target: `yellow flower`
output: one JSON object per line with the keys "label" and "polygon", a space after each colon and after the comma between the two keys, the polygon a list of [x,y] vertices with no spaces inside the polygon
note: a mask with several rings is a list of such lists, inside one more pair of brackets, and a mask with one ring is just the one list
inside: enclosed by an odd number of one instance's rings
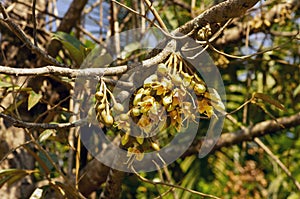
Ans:
{"label": "yellow flower", "polygon": [[174,110],[170,112],[169,115],[171,119],[171,126],[174,126],[178,132],[179,130],[180,132],[181,122],[182,124],[182,119],[180,113],[176,110]]}
{"label": "yellow flower", "polygon": [[214,111],[213,113],[213,108],[210,104],[209,106],[209,102],[208,100],[204,98],[205,99],[203,99],[200,101],[198,101],[198,106],[199,112],[200,114],[204,114],[210,118],[213,115]]}

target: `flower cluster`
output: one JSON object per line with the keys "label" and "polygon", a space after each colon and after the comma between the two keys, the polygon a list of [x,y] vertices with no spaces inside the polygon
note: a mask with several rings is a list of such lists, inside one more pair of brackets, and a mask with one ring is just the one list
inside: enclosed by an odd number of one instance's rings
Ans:
{"label": "flower cluster", "polygon": [[[199,114],[204,115],[209,118],[215,113],[211,101],[211,96],[207,88],[205,83],[183,59],[178,53],[172,53],[166,62],[158,64],[156,72],[145,79],[142,87],[137,90],[132,97],[128,111],[124,111],[123,105],[116,102],[113,95],[106,87],[104,82],[101,82],[99,90],[95,95],[97,102],[95,107],[98,121],[109,127],[113,126],[121,132],[121,145],[128,150],[129,160],[134,156],[136,159],[141,160],[144,152],[150,148],[155,150],[159,150],[161,146],[156,140],[158,135],[163,135],[169,137],[187,128],[190,122],[195,122]],[[109,94],[113,106],[111,107],[106,93]]]}

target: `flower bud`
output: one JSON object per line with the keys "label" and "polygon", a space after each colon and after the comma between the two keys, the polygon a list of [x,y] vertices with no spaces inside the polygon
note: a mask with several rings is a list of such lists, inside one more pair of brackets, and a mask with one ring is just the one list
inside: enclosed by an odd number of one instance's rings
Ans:
{"label": "flower bud", "polygon": [[96,107],[96,111],[100,113],[105,107],[105,104],[102,103],[100,104]]}
{"label": "flower bud", "polygon": [[136,107],[134,109],[133,107],[131,111],[133,116],[136,117],[140,115],[141,113],[140,109]]}
{"label": "flower bud", "polygon": [[166,106],[172,103],[172,95],[168,95],[164,97],[162,101],[164,106]]}
{"label": "flower bud", "polygon": [[144,93],[137,93],[134,98],[133,103],[134,107],[135,106],[140,102],[141,102],[141,101],[143,94]]}
{"label": "flower bud", "polygon": [[97,101],[98,99],[98,101],[102,99],[104,95],[103,92],[98,91],[98,92],[95,93],[95,97]]}
{"label": "flower bud", "polygon": [[201,84],[197,83],[199,84],[195,84],[194,89],[196,95],[200,95],[204,93],[206,90],[205,86]]}
{"label": "flower bud", "polygon": [[124,110],[124,109],[123,105],[119,103],[115,103],[113,108],[114,108],[115,111],[119,112],[123,112]]}
{"label": "flower bud", "polygon": [[113,118],[109,112],[107,114],[106,110],[104,110],[101,112],[101,116],[105,125],[110,126],[112,125],[114,121]]}
{"label": "flower bud", "polygon": [[182,85],[182,80],[180,76],[177,74],[173,75],[172,76],[172,83],[173,81],[174,85],[179,86],[181,83]]}
{"label": "flower bud", "polygon": [[153,83],[157,81],[157,75],[155,74],[150,75],[152,76],[147,77],[144,81],[144,87],[146,88],[147,87],[151,87]]}
{"label": "flower bud", "polygon": [[121,114],[120,117],[121,120],[124,121],[128,121],[129,120],[129,116],[126,114]]}
{"label": "flower bud", "polygon": [[157,71],[157,75],[162,76],[166,76],[168,72],[168,68],[167,67],[164,63],[160,63],[159,65],[158,63]]}
{"label": "flower bud", "polygon": [[160,149],[159,145],[153,142],[151,142],[151,146],[154,150],[159,151]]}

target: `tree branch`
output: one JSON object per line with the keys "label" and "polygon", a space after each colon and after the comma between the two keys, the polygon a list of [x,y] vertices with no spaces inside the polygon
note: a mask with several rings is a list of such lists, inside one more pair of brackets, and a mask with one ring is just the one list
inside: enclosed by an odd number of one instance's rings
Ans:
{"label": "tree branch", "polygon": [[189,13],[191,10],[191,6],[185,2],[180,0],[168,0],[166,3],[170,5],[171,3],[171,5],[174,4],[179,6],[183,8],[184,9],[186,9]]}
{"label": "tree branch", "polygon": [[53,66],[46,66],[38,68],[15,68],[3,66],[0,66],[0,73],[4,74],[20,76],[44,75],[48,75],[51,74],[64,76],[73,77],[90,76],[94,76],[113,75],[120,74],[126,71],[128,67],[125,65],[121,66],[108,68],[93,68],[75,69]]}
{"label": "tree branch", "polygon": [[209,23],[209,24],[220,23],[228,20],[231,18],[239,17],[244,14],[247,10],[254,6],[259,0],[227,0],[212,7],[201,14],[192,20],[188,22],[182,26],[178,28],[173,32],[174,34],[179,33],[186,34],[190,32],[194,29],[197,29],[204,26]]}
{"label": "tree branch", "polygon": [[[205,25],[208,23],[217,23],[225,21],[231,18],[239,16],[258,2],[258,0],[246,0],[242,1],[238,0],[229,0],[214,6],[179,28],[172,32],[174,34],[179,33],[186,34],[193,30]],[[64,70],[57,67],[51,66],[46,66],[45,68],[41,68],[37,70],[31,69],[12,69],[1,67],[0,72],[5,74],[16,75],[36,75],[49,74],[57,74],[74,77],[77,76],[93,75],[98,72],[97,69],[93,69],[87,73],[69,69]],[[143,61],[141,64],[146,67],[156,64],[162,61],[167,57],[170,52],[175,46],[169,42],[168,46],[164,50],[154,57]],[[31,42],[24,38],[24,34],[21,34],[22,41],[27,44],[29,48],[33,50],[37,48]],[[117,73],[121,73],[126,71],[125,66],[118,66],[123,69],[119,71],[120,68],[111,69],[113,74]],[[45,59],[50,57],[44,52],[37,51],[41,56],[45,57]],[[55,65],[64,66],[55,60]],[[110,72],[105,73],[101,73],[104,69],[101,69],[99,74],[110,74]],[[232,10],[238,10],[238,12],[232,12]],[[135,64],[132,65],[127,68],[132,68]],[[92,71],[95,71],[95,73],[91,72]],[[69,28],[72,26],[68,26]]]}
{"label": "tree branch", "polygon": [[[300,125],[300,113],[296,114],[291,116],[286,117],[282,117],[275,120],[269,120],[258,123],[243,130],[222,134],[219,140],[213,149],[210,154],[217,150],[219,150],[223,147],[227,147],[235,145],[245,141],[250,141],[257,137],[260,137],[269,134],[275,133],[282,129],[282,124],[286,129]],[[94,159],[81,171],[82,175],[82,178],[79,183],[79,189],[83,195],[87,196],[94,191],[98,189],[101,184],[105,182],[107,176],[109,171],[108,167],[104,165],[96,159]],[[181,157],[182,158],[193,155],[198,154],[204,139],[204,138],[194,141],[192,145],[189,148]],[[88,183],[91,186],[87,186]]]}
{"label": "tree branch", "polygon": [[31,41],[21,28],[12,20],[10,18],[1,2],[0,3],[0,11],[3,16],[3,18],[0,18],[0,22],[4,23],[25,45],[35,53],[40,56],[41,56],[44,61],[50,64],[57,65],[57,66],[64,67],[65,65],[57,61],[56,59],[49,55],[44,51],[40,48],[31,42]]}
{"label": "tree branch", "polygon": [[[224,31],[224,35],[215,42],[214,45],[218,46],[222,46],[239,41],[248,34],[246,30],[247,26],[251,26],[249,34],[251,34],[259,32],[269,32],[271,26],[269,27],[263,26],[263,22],[261,26],[253,28],[252,26],[258,22],[253,19],[253,20],[249,21],[246,26],[241,23],[239,23],[233,27],[228,29]],[[299,9],[300,5],[300,1],[296,0],[291,0],[293,1],[287,1],[284,3],[276,5],[264,14],[262,19],[260,20],[265,20],[270,22],[270,24],[273,24],[276,18],[275,17],[280,15],[281,10],[285,8],[289,10],[295,10]],[[290,33],[290,34],[286,36],[295,36],[296,32],[294,30],[294,33]],[[242,23],[245,24],[245,22]]]}
{"label": "tree branch", "polygon": [[[253,126],[248,126],[250,127],[234,132],[226,133],[222,134],[218,141],[214,147],[212,152],[220,149],[223,147],[228,147],[246,141],[251,141],[256,137],[260,137],[264,136],[268,134],[272,134],[282,130],[282,125],[286,129],[300,125],[300,113],[290,116],[286,117],[282,117],[275,120],[269,120],[258,123]],[[184,153],[182,157],[191,156],[189,155],[197,154],[201,147],[204,139],[202,138],[203,139],[195,140],[188,150]]]}
{"label": "tree branch", "polygon": [[2,118],[7,121],[12,125],[15,127],[22,128],[26,128],[45,129],[65,129],[80,126],[87,124],[87,121],[83,119],[84,120],[80,120],[70,123],[61,123],[57,124],[49,123],[43,123],[27,122],[21,121],[23,120],[16,119],[8,115],[1,113],[0,114],[0,118]]}
{"label": "tree branch", "polygon": [[97,158],[102,158],[105,156],[116,156],[115,152],[112,148],[114,144],[115,145],[119,145],[120,139],[120,137],[116,137],[113,141],[113,145],[110,145],[106,145],[97,156],[97,157],[89,162],[80,172],[80,179],[78,183],[78,187],[80,192],[85,196],[87,197],[94,191],[98,189],[102,184],[106,182],[111,168],[101,163]]}

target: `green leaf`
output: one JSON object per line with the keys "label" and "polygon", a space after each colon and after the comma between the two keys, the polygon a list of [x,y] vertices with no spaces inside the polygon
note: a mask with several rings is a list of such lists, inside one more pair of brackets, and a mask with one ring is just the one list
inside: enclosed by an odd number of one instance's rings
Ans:
{"label": "green leaf", "polygon": [[37,104],[42,97],[42,94],[38,94],[36,93],[32,90],[33,91],[30,91],[28,99],[28,111]]}
{"label": "green leaf", "polygon": [[99,56],[95,59],[93,63],[92,68],[102,68],[107,66],[113,62],[113,58],[112,57],[109,53],[105,53],[105,54]]}
{"label": "green leaf", "polygon": [[14,183],[21,180],[22,179],[26,176],[28,175],[28,174],[24,172],[25,173],[21,173],[17,175],[14,175],[10,176],[10,177],[6,182],[8,186],[10,186]]}
{"label": "green leaf", "polygon": [[51,129],[47,129],[41,133],[39,137],[39,142],[43,142],[47,140],[49,137],[53,135],[54,132],[55,134],[55,130]]}
{"label": "green leaf", "polygon": [[[38,153],[38,157],[40,158],[40,161],[42,161],[44,165],[43,166],[47,167],[44,169],[39,163],[39,171],[43,173],[49,173],[47,172],[50,171],[54,171],[55,169],[53,165],[53,164],[57,164],[58,160],[58,158],[56,154],[54,153],[50,153],[49,151],[48,155],[49,155],[51,159],[50,161],[44,153]],[[45,169],[49,170],[48,171],[45,171]]]}
{"label": "green leaf", "polygon": [[4,187],[4,184],[12,177],[10,176],[5,176],[1,178],[0,179],[0,189],[3,185]]}
{"label": "green leaf", "polygon": [[85,68],[104,68],[111,64],[114,60],[112,56],[107,52],[106,48],[100,45],[99,46],[92,50],[88,55],[82,64]]}
{"label": "green leaf", "polygon": [[86,54],[87,54],[88,50],[78,39],[71,35],[67,33],[58,31],[59,32],[53,33],[53,38],[61,42],[65,49],[69,52],[70,56],[76,63],[76,64],[80,65],[84,59]]}
{"label": "green leaf", "polygon": [[13,169],[5,169],[0,171],[0,189],[6,182],[8,185],[9,186],[25,177],[27,175],[29,175],[36,171],[35,170],[31,170]]}
{"label": "green leaf", "polygon": [[284,110],[285,110],[285,109],[284,105],[283,105],[278,101],[267,95],[262,93],[253,93],[252,97],[255,98],[260,99],[268,103],[273,105],[279,109]]}
{"label": "green leaf", "polygon": [[300,84],[294,89],[293,93],[293,97],[296,97],[299,93],[300,95]]}

